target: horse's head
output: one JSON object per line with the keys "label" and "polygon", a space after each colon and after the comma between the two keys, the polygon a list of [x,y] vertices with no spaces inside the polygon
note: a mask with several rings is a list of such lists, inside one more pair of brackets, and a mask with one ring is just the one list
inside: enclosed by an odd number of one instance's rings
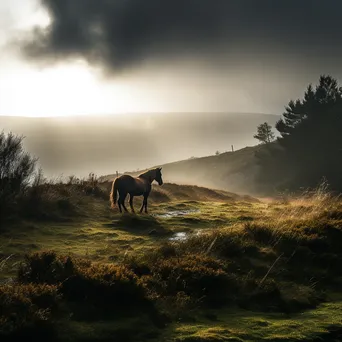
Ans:
{"label": "horse's head", "polygon": [[154,170],[156,171],[156,175],[155,173],[155,179],[158,183],[161,186],[163,183],[162,176],[161,172],[162,168],[158,168]]}

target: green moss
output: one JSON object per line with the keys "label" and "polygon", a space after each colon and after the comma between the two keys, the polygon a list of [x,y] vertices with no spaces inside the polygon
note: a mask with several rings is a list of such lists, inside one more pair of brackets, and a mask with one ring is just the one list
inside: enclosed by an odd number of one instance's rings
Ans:
{"label": "green moss", "polygon": [[320,339],[326,340],[330,337],[332,341],[334,336],[342,333],[342,302],[322,304],[314,310],[306,311],[305,313],[288,316],[281,314],[256,314],[255,312],[236,310],[230,310],[226,311],[222,310],[215,312],[217,318],[215,322],[209,321],[199,314],[196,324],[182,323],[174,325],[167,331],[163,340],[167,341],[273,341],[312,341]]}

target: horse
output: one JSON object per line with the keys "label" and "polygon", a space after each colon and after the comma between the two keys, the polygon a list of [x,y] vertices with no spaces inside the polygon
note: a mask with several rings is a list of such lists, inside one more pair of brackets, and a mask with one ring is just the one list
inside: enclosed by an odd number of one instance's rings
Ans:
{"label": "horse", "polygon": [[[134,214],[133,200],[135,196],[144,196],[143,203],[140,210],[141,214],[145,207],[145,213],[147,213],[147,200],[149,195],[151,191],[153,181],[157,181],[160,186],[163,184],[162,176],[161,172],[162,168],[156,168],[147,171],[141,174],[137,177],[133,177],[129,175],[122,175],[118,177],[113,181],[110,196],[111,207],[115,208],[117,202],[121,214],[122,212],[121,205],[126,213],[128,211],[124,203],[128,193],[130,196],[129,203],[132,211]],[[117,201],[117,193],[119,193],[119,198]]]}

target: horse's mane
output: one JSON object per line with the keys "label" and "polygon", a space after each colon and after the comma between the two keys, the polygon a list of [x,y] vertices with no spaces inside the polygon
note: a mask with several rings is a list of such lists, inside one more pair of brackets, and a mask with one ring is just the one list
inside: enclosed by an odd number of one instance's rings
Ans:
{"label": "horse's mane", "polygon": [[155,169],[151,169],[147,171],[145,171],[145,172],[138,175],[138,178],[146,178],[146,176],[148,176],[151,172],[155,171]]}

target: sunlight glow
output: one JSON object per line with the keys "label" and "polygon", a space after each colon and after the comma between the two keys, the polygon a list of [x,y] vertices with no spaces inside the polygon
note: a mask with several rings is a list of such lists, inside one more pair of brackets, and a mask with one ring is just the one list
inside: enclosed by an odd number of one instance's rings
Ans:
{"label": "sunlight glow", "polygon": [[14,27],[17,29],[28,29],[33,27],[38,26],[43,28],[48,26],[51,22],[51,19],[49,15],[40,5],[36,5],[36,6],[32,12],[28,15],[23,16],[20,21],[18,21],[16,26]]}
{"label": "sunlight glow", "polygon": [[77,63],[69,65],[59,66],[39,71],[31,68],[16,68],[0,79],[0,92],[2,96],[0,103],[0,115],[21,116],[37,117],[44,116],[67,116],[71,115],[112,114],[141,111],[143,103],[139,100],[138,93],[120,81],[110,84],[103,83],[92,74],[91,70],[81,63]]}
{"label": "sunlight glow", "polygon": [[[5,18],[13,18],[7,22],[0,22],[0,55],[0,116],[51,117],[56,116],[99,115],[137,113],[153,113],[199,111],[251,111],[259,111],[260,103],[263,107],[263,97],[258,97],[259,104],[249,98],[249,92],[254,95],[256,86],[251,79],[251,72],[247,72],[245,82],[241,82],[244,77],[243,73],[236,71],[227,73],[207,67],[207,62],[195,61],[191,58],[160,65],[153,60],[148,60],[136,67],[130,68],[111,77],[101,72],[101,66],[88,64],[83,60],[74,61],[66,60],[57,64],[41,64],[27,63],[20,50],[20,44],[11,44],[12,40],[20,39],[20,35],[36,26],[46,27],[51,23],[51,19],[38,0],[10,0],[4,6],[0,4],[0,14]],[[152,128],[154,123],[148,122],[147,127]],[[270,94],[263,94],[268,99]]]}
{"label": "sunlight glow", "polygon": [[148,101],[141,93],[140,89],[122,77],[116,79],[111,83],[101,80],[91,66],[81,60],[42,68],[38,68],[27,63],[19,56],[20,52],[6,45],[14,37],[20,36],[21,32],[36,26],[47,27],[51,21],[49,15],[42,7],[39,1],[33,0],[26,2],[15,0],[0,6],[0,11],[3,17],[12,19],[0,26],[0,49],[4,52],[0,56],[1,61],[0,68],[0,115],[9,116],[43,117],[81,115],[98,115],[115,114],[129,112],[137,112],[148,108]]}

